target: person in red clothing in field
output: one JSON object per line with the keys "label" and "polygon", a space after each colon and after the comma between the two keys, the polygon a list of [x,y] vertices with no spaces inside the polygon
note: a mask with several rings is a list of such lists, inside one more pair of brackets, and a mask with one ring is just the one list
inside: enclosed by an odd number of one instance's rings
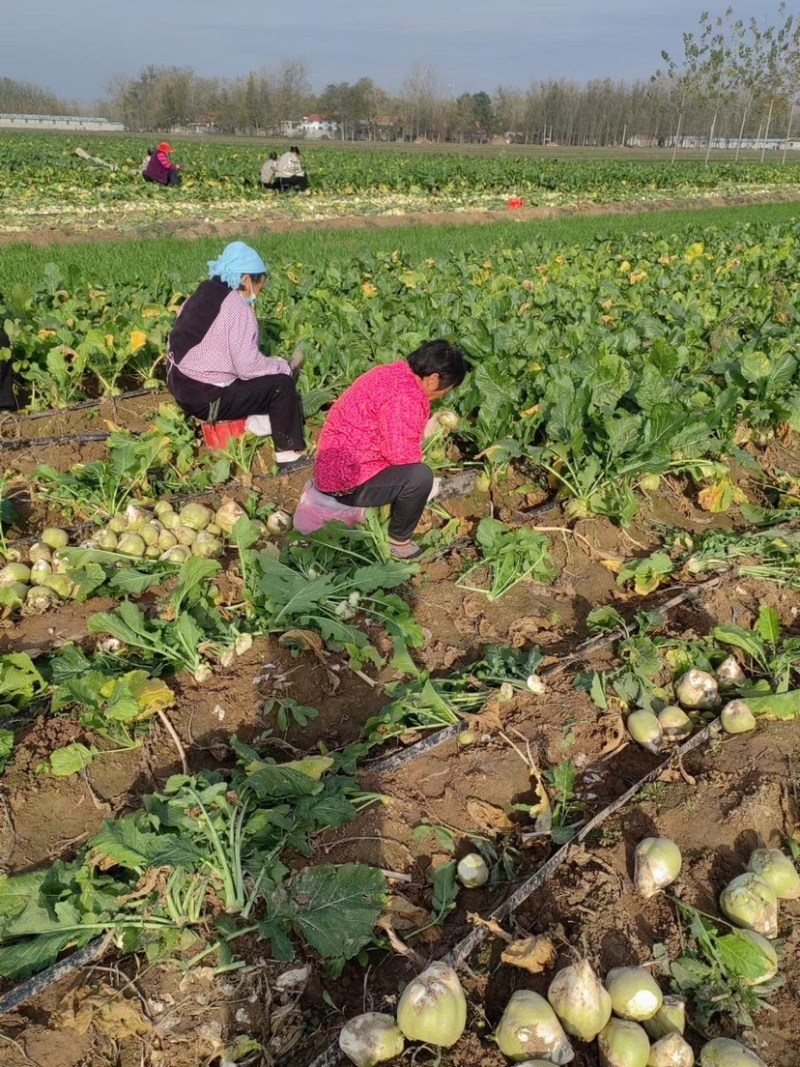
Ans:
{"label": "person in red clothing in field", "polygon": [[179,185],[181,180],[180,167],[169,159],[169,154],[173,151],[172,146],[165,142],[161,142],[152,152],[143,173],[144,180],[165,185]]}
{"label": "person in red clothing in field", "polygon": [[[330,498],[331,517],[336,519],[335,504],[355,509],[391,504],[389,529],[390,551],[395,558],[411,559],[422,552],[410,539],[434,487],[433,471],[422,461],[423,438],[431,416],[430,404],[461,384],[467,372],[462,352],[445,340],[435,340],[420,347],[406,359],[372,368],[355,380],[330,409],[318,441],[312,489],[319,498]],[[294,522],[304,532],[312,532],[302,521],[303,497]],[[324,499],[315,502],[325,508]]]}

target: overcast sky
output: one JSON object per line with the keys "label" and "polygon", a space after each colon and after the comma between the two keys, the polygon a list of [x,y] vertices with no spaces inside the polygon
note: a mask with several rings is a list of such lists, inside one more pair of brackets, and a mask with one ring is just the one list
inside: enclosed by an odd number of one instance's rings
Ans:
{"label": "overcast sky", "polygon": [[[102,96],[113,74],[135,75],[147,64],[186,66],[203,75],[236,76],[289,59],[305,60],[314,90],[321,90],[327,83],[369,77],[391,92],[399,90],[412,65],[419,63],[438,69],[444,91],[492,91],[501,84],[523,89],[539,78],[567,77],[582,81],[597,76],[630,79],[649,76],[659,66],[661,49],[681,55],[681,32],[696,29],[701,10],[722,11],[728,3],[697,0],[379,0],[191,0],[21,0],[3,16],[1,76],[34,82],[65,97],[89,102]],[[732,0],[738,17],[775,15],[777,0]]]}

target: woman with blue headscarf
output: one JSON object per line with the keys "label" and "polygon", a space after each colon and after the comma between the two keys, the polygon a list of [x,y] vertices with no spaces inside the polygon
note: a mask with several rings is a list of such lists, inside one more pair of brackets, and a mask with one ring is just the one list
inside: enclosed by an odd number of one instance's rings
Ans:
{"label": "woman with blue headscarf", "polygon": [[302,364],[302,353],[297,349],[291,362],[263,355],[259,348],[259,331],[253,305],[267,278],[268,268],[257,252],[239,240],[228,245],[219,258],[208,262],[209,277],[184,304],[169,337],[167,386],[184,413],[208,422],[247,419],[247,430],[261,435],[272,434],[279,471],[286,474],[310,466],[311,460],[305,453],[302,407],[293,376]]}

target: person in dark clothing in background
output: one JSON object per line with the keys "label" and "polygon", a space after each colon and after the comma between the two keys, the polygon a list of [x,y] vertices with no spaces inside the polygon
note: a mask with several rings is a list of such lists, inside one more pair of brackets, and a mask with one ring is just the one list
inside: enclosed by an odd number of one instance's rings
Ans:
{"label": "person in dark clothing in background", "polygon": [[[0,323],[0,411],[15,411],[19,409],[14,393],[14,375],[11,360],[3,358],[2,349],[10,349],[11,343],[7,333]],[[0,305],[3,301],[2,293],[0,294]]]}
{"label": "person in dark clothing in background", "polygon": [[164,185],[178,186],[181,182],[180,167],[169,159],[169,155],[172,151],[172,146],[165,142],[161,142],[151,154],[146,167],[143,172],[144,181],[158,183]]}

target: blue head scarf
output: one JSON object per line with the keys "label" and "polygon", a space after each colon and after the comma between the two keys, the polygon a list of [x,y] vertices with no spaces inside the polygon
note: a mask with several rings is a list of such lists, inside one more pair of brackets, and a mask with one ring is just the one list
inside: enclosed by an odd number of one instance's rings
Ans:
{"label": "blue head scarf", "polygon": [[208,261],[209,278],[217,276],[230,288],[234,290],[238,289],[244,274],[255,275],[268,273],[268,267],[257,252],[240,240],[227,245],[219,259]]}

